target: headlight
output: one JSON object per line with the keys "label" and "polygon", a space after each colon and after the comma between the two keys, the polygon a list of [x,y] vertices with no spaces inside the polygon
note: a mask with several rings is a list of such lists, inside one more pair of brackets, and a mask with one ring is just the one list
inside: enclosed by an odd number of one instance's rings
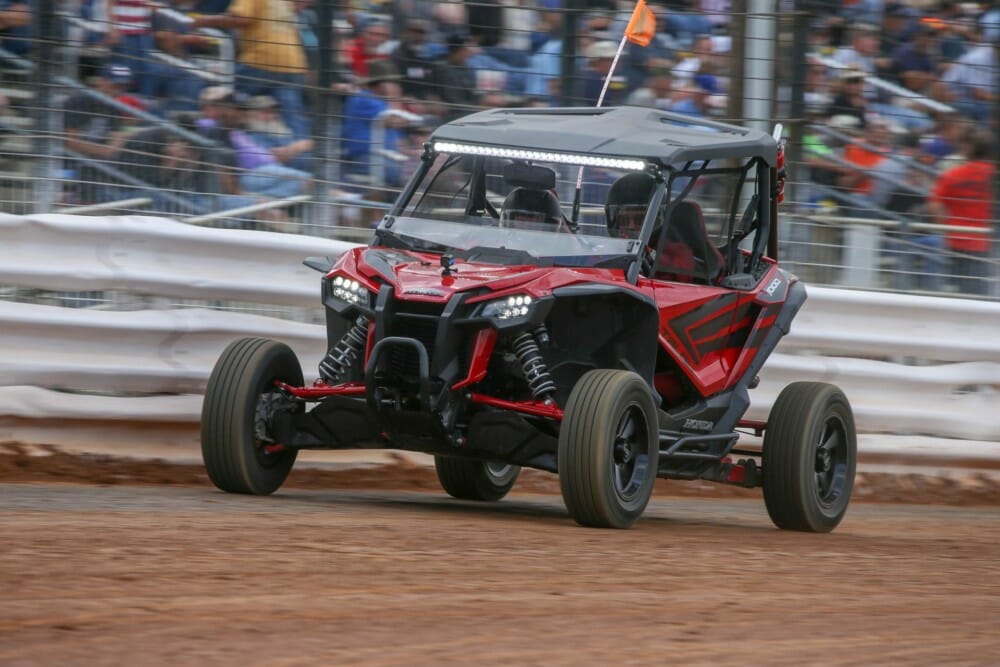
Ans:
{"label": "headlight", "polygon": [[336,298],[353,305],[368,305],[368,290],[355,280],[337,275],[332,282],[332,295]]}
{"label": "headlight", "polygon": [[485,306],[482,312],[482,316],[505,320],[526,316],[530,310],[533,300],[531,296],[525,295],[515,295],[489,302]]}

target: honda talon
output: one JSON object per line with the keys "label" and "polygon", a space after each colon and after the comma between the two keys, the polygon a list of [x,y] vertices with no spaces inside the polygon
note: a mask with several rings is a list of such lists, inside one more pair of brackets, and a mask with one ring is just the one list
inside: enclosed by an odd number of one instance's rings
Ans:
{"label": "honda talon", "polygon": [[[806,298],[804,285],[777,264],[776,214],[783,183],[781,144],[766,132],[644,108],[500,109],[476,113],[442,126],[428,140],[418,168],[367,245],[333,258],[308,258],[305,263],[322,273],[321,292],[326,314],[328,351],[318,366],[319,380],[306,385],[297,356],[284,343],[258,338],[239,339],[226,348],[210,376],[202,414],[202,452],[209,476],[220,490],[268,495],[283,485],[300,449],[390,448],[432,453],[443,490],[459,499],[497,501],[511,490],[523,466],[557,473],[567,511],[580,525],[624,528],[636,521],[648,504],[656,477],[762,487],[767,513],[779,528],[817,532],[832,531],[846,512],[856,471],[856,431],[849,402],[837,387],[819,382],[795,382],[779,393],[766,422],[744,420],[761,369]],[[760,446],[738,446],[743,435],[763,436]]]}

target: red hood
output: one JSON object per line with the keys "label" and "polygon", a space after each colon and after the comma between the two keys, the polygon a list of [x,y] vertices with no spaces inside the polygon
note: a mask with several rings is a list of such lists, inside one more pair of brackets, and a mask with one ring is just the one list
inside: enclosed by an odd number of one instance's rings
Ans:
{"label": "red hood", "polygon": [[485,288],[493,292],[499,292],[525,285],[528,293],[541,296],[560,286],[587,281],[624,282],[622,272],[605,269],[539,267],[532,265],[502,265],[490,263],[472,262],[456,259],[450,275],[443,275],[439,255],[380,248],[359,248],[345,254],[334,269],[374,281],[388,282],[394,285],[397,297],[423,301],[446,301],[456,292]]}

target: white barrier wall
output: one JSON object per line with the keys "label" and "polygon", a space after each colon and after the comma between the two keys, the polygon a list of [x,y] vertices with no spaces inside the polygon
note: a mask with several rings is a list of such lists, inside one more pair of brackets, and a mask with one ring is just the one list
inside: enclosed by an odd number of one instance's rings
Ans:
{"label": "white barrier wall", "polygon": [[[763,420],[781,388],[796,380],[830,381],[842,387],[852,402],[860,430],[1000,441],[1000,311],[998,303],[816,288],[810,288],[807,303],[761,375],[761,384],[752,394],[751,418]],[[200,397],[214,362],[228,342],[247,334],[286,341],[299,355],[307,378],[314,378],[326,343],[323,326],[241,313],[197,309],[120,312],[0,302],[0,414],[30,417],[198,420]],[[51,289],[118,289],[177,298],[233,300],[312,307],[320,311],[318,274],[300,264],[306,255],[336,255],[355,244],[271,233],[204,229],[156,218],[90,218],[49,215],[25,217],[0,217],[0,245],[8,250],[0,262],[0,284]],[[167,393],[170,397],[113,397],[50,392],[42,388],[125,394]]]}
{"label": "white barrier wall", "polygon": [[5,251],[0,264],[0,284],[54,290],[115,290],[177,298],[219,300],[315,307],[320,295],[316,272],[301,264],[307,256],[336,256],[357,244],[314,237],[252,231],[203,228],[160,218],[129,216],[103,218],[63,215],[12,216],[0,214],[0,245]]}

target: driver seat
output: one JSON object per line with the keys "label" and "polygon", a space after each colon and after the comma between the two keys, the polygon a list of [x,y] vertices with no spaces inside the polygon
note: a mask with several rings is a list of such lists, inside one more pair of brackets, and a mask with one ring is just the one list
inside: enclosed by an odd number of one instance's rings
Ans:
{"label": "driver seat", "polygon": [[661,232],[665,237],[655,277],[661,279],[708,284],[715,284],[724,266],[724,260],[720,252],[711,242],[707,233],[701,208],[695,201],[683,201],[676,204],[668,223]]}
{"label": "driver seat", "polygon": [[562,216],[558,199],[550,190],[521,187],[514,188],[507,196],[501,209],[500,220],[501,226],[517,227],[519,223],[544,223],[556,225],[560,222]]}

